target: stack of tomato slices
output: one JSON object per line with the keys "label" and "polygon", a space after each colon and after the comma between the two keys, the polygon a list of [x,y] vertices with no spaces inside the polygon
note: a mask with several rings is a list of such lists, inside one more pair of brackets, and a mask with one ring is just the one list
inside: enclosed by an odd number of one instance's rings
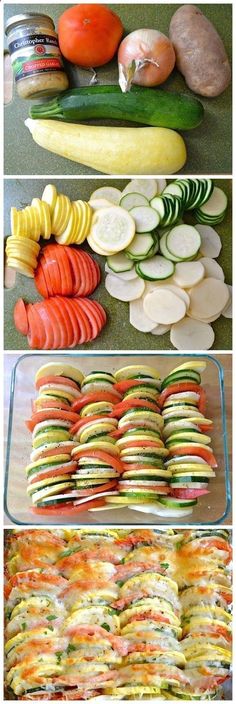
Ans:
{"label": "stack of tomato slices", "polygon": [[100,281],[100,269],[95,260],[87,252],[56,244],[49,244],[42,250],[35,278],[36,287],[45,300],[27,304],[21,298],[17,302],[14,309],[14,321],[16,329],[27,338],[31,349],[68,349],[94,340],[100,333],[106,323],[106,314],[104,308],[97,301],[87,298],[96,288]]}
{"label": "stack of tomato slices", "polygon": [[166,466],[172,473],[170,482],[171,494],[167,503],[177,507],[194,505],[199,497],[209,493],[208,488],[209,479],[215,476],[214,468],[218,465],[211,449],[211,438],[209,434],[213,425],[212,421],[205,417],[206,407],[206,399],[205,392],[201,384],[201,373],[206,369],[206,362],[194,361],[184,363],[173,370],[162,382],[162,388],[159,400],[164,421],[163,435],[169,454]]}

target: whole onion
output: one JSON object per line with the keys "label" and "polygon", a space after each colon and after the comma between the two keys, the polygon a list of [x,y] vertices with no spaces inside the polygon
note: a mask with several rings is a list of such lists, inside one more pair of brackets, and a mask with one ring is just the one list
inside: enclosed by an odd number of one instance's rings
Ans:
{"label": "whole onion", "polygon": [[163,83],[168,77],[174,68],[175,62],[175,52],[172,44],[168,37],[157,30],[151,29],[140,29],[131,33],[124,38],[119,47],[118,53],[119,83],[122,91],[127,92],[130,88],[132,83],[147,87],[155,86]]}

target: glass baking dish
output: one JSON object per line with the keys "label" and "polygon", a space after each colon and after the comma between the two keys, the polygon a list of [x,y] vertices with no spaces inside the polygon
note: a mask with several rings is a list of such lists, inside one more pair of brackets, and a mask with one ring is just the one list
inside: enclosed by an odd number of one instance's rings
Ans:
{"label": "glass baking dish", "polygon": [[5,489],[5,511],[12,522],[19,525],[41,524],[108,525],[142,525],[147,524],[172,525],[176,524],[199,525],[213,525],[221,523],[226,520],[231,503],[228,444],[227,435],[223,368],[217,358],[210,354],[188,355],[177,353],[166,354],[100,353],[86,353],[54,354],[53,359],[58,362],[63,361],[76,366],[86,373],[94,369],[113,371],[128,364],[148,364],[156,367],[162,377],[168,374],[173,368],[186,361],[196,358],[207,362],[207,367],[202,376],[202,382],[207,394],[207,416],[214,421],[212,436],[212,446],[218,462],[217,476],[210,481],[210,494],[200,498],[191,515],[177,520],[143,513],[126,508],[93,512],[84,511],[78,515],[78,521],[65,517],[48,517],[33,515],[30,511],[30,503],[26,491],[27,485],[24,468],[28,464],[31,450],[31,437],[23,421],[31,416],[31,402],[36,396],[34,385],[35,373],[39,367],[52,360],[52,354],[35,353],[20,356],[12,372],[10,395],[10,402],[7,447]]}

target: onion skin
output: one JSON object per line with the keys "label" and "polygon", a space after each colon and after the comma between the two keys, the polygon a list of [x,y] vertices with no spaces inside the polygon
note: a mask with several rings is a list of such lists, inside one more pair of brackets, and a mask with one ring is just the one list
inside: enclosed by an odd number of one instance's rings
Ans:
{"label": "onion skin", "polygon": [[153,87],[162,84],[168,77],[174,68],[176,56],[173,46],[169,38],[157,30],[145,29],[141,29],[133,32],[126,36],[121,43],[118,51],[119,81],[122,91],[125,92],[130,89],[132,83],[142,86],[149,87]]}

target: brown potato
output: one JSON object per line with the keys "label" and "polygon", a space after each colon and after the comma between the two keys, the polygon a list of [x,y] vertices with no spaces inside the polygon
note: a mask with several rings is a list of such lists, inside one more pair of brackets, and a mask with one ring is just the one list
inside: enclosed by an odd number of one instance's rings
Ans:
{"label": "brown potato", "polygon": [[169,33],[170,38],[176,53],[176,63],[177,67],[184,77],[189,88],[196,93],[208,97],[214,97],[219,95],[226,89],[230,82],[231,78],[231,69],[222,40],[212,23],[206,18],[199,8],[193,5],[184,5],[177,10],[172,17],[170,24]]}

